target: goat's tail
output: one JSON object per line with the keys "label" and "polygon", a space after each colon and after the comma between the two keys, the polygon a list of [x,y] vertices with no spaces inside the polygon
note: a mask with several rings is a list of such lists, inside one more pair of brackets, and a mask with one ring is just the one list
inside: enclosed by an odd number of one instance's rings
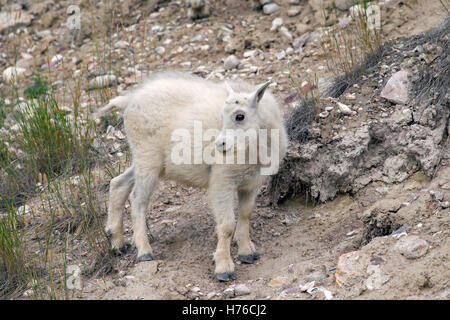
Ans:
{"label": "goat's tail", "polygon": [[123,96],[119,96],[110,100],[110,102],[106,105],[95,112],[94,117],[95,118],[99,118],[112,109],[116,107],[122,110],[123,110],[127,107],[128,101],[128,97]]}

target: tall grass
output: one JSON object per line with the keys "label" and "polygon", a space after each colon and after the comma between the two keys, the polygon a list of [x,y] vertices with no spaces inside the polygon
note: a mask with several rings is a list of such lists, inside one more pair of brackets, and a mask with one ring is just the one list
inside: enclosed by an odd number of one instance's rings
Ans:
{"label": "tall grass", "polygon": [[[31,298],[44,299],[69,298],[71,292],[66,285],[67,256],[74,250],[78,250],[88,252],[88,256],[79,257],[77,264],[83,265],[83,272],[88,275],[109,273],[113,268],[113,257],[109,249],[109,242],[103,229],[104,211],[101,207],[102,201],[98,198],[101,193],[99,189],[102,185],[99,170],[94,174],[94,166],[98,166],[105,159],[90,146],[95,136],[95,125],[93,121],[81,117],[76,106],[73,113],[62,109],[42,78],[36,77],[33,85],[24,91],[25,97],[21,103],[19,98],[13,112],[17,127],[8,138],[0,140],[0,173],[4,179],[0,189],[0,298],[14,298],[28,291]],[[40,196],[33,201],[40,203],[39,208],[30,213],[17,212],[16,206],[22,204],[31,199],[38,191]],[[33,225],[25,226],[24,220],[33,220]]]}
{"label": "tall grass", "polygon": [[20,127],[20,135],[18,136],[17,143],[24,152],[30,156],[25,159],[26,164],[30,166],[37,177],[40,173],[45,174],[50,177],[54,177],[63,172],[73,169],[81,164],[77,160],[86,158],[90,143],[89,126],[84,126],[80,127],[76,118],[72,122],[67,115],[67,112],[60,109],[56,100],[51,96],[45,96],[45,97],[28,100],[24,109],[18,113],[16,118]]}
{"label": "tall grass", "polygon": [[[354,1],[354,5],[359,5],[359,9],[353,10],[353,14],[346,17],[342,17],[339,23],[330,28],[326,28],[322,38],[321,45],[322,51],[326,59],[328,69],[334,76],[338,77],[343,75],[349,79],[353,77],[365,62],[368,56],[374,55],[378,54],[381,48],[382,40],[381,30],[374,26],[374,12],[369,8],[370,4],[368,0]],[[333,7],[333,13],[337,18],[334,20],[339,20],[337,7]]]}

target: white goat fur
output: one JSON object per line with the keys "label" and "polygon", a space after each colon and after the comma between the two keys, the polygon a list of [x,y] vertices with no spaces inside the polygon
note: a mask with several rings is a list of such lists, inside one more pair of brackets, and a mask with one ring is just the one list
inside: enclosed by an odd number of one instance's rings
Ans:
{"label": "white goat fur", "polygon": [[[150,76],[140,87],[129,93],[111,100],[111,102],[99,112],[103,113],[115,106],[124,109],[123,118],[126,133],[132,153],[133,163],[126,171],[111,181],[108,216],[106,230],[110,233],[113,249],[120,249],[124,246],[122,217],[124,204],[131,192],[130,198],[135,242],[140,260],[152,259],[152,249],[148,241],[145,215],[150,195],[155,188],[159,179],[163,177],[198,187],[208,188],[208,199],[217,224],[218,242],[214,257],[215,263],[215,272],[220,280],[227,280],[228,276],[234,276],[234,265],[230,255],[230,244],[233,233],[238,245],[238,257],[256,257],[255,248],[249,237],[249,219],[254,206],[258,189],[263,181],[259,165],[218,164],[176,165],[171,162],[171,151],[175,143],[170,139],[174,129],[187,128],[193,137],[194,121],[203,121],[203,130],[212,129],[223,130],[224,107],[226,100],[238,101],[243,110],[249,111],[246,105],[249,97],[256,87],[241,81],[227,81],[233,92],[227,94],[225,83],[209,81],[188,74],[175,72],[166,72]],[[287,137],[279,107],[274,97],[269,92],[265,92],[253,116],[248,115],[250,126],[268,129],[279,129],[279,160],[283,159],[287,145]],[[235,226],[234,205],[236,192],[239,200],[239,212],[237,224]],[[203,143],[203,148],[212,141]]]}

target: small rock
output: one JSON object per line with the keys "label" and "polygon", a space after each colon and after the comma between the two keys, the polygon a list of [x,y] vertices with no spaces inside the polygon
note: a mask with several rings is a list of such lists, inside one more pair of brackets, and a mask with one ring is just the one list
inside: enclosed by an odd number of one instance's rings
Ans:
{"label": "small rock", "polygon": [[348,106],[342,103],[338,102],[337,102],[339,110],[342,114],[347,115],[351,115],[355,114],[355,112],[351,110]]}
{"label": "small rock", "polygon": [[239,296],[246,295],[250,294],[250,290],[246,285],[242,284],[239,284],[234,287],[234,292],[235,296]]}
{"label": "small rock", "polygon": [[320,113],[319,112],[319,117],[323,118],[327,118],[329,114],[329,112],[328,111],[324,111]]}
{"label": "small rock", "polygon": [[235,295],[235,291],[234,287],[230,287],[226,289],[225,289],[222,294],[223,298],[233,298]]}
{"label": "small rock", "polygon": [[283,49],[282,51],[274,53],[274,56],[279,60],[281,60],[285,58],[286,57],[286,53]]}
{"label": "small rock", "polygon": [[348,10],[351,6],[352,7],[355,1],[353,0],[335,0],[335,4],[338,9],[344,11]]}
{"label": "small rock", "polygon": [[289,3],[291,5],[299,5],[300,4],[300,0],[289,0],[288,4]]}
{"label": "small rock", "polygon": [[17,67],[7,67],[3,72],[3,80],[8,83],[12,81],[15,81],[23,77],[26,70],[25,68]]}
{"label": "small rock", "polygon": [[335,274],[336,284],[340,287],[351,287],[357,284],[362,280],[362,276],[364,272],[364,261],[362,261],[359,251],[352,251],[344,254],[339,257],[337,266]]}
{"label": "small rock", "polygon": [[350,237],[357,234],[359,232],[357,230],[353,230],[349,232],[345,235],[348,237]]}
{"label": "small rock", "polygon": [[230,55],[229,57],[225,59],[224,63],[224,67],[226,70],[230,70],[236,68],[237,68],[240,63],[240,60],[234,55]]}
{"label": "small rock", "polygon": [[272,25],[270,31],[274,31],[278,30],[278,29],[283,23],[283,19],[280,17],[275,18],[272,22]]}
{"label": "small rock", "polygon": [[280,276],[276,276],[278,277],[273,278],[268,284],[269,287],[276,288],[280,288],[284,286],[288,283],[289,280],[288,277]]}
{"label": "small rock", "polygon": [[202,42],[203,40],[203,36],[200,34],[196,36],[191,39],[191,42]]}
{"label": "small rock", "polygon": [[381,97],[390,101],[397,104],[406,104],[408,100],[409,81],[408,78],[409,74],[407,71],[401,70],[392,75],[381,92]]}
{"label": "small rock", "polygon": [[299,6],[293,6],[295,7],[291,7],[287,12],[287,14],[290,18],[291,17],[297,16],[300,13],[302,8]]}
{"label": "small rock", "polygon": [[119,41],[115,43],[114,46],[116,48],[124,49],[128,47],[129,47],[129,43],[126,41]]}
{"label": "small rock", "polygon": [[163,47],[157,47],[156,49],[155,47],[155,52],[160,56],[162,56],[165,52],[165,48]]}
{"label": "small rock", "polygon": [[292,35],[286,27],[282,26],[279,31],[282,36],[289,41],[292,41],[293,37]]}
{"label": "small rock", "polygon": [[278,5],[275,3],[268,3],[263,6],[263,13],[267,15],[269,15],[278,12],[280,9],[279,5]]}
{"label": "small rock", "polygon": [[450,207],[450,201],[444,201],[446,202],[441,202],[440,204],[443,209],[446,209]]}
{"label": "small rock", "polygon": [[224,51],[227,53],[234,53],[236,50],[233,44],[232,43],[228,43],[225,47]]}
{"label": "small rock", "polygon": [[395,248],[404,256],[409,259],[415,259],[419,258],[423,256],[427,253],[429,247],[428,242],[416,236],[404,236],[397,241]]}
{"label": "small rock", "polygon": [[447,183],[442,183],[441,182],[440,187],[445,190],[450,190],[450,182],[445,182]]}
{"label": "small rock", "polygon": [[439,191],[430,191],[430,194],[434,200],[438,201],[442,201],[443,199],[443,193]]}
{"label": "small rock", "polygon": [[209,292],[206,296],[207,299],[212,299],[216,294],[216,292]]}

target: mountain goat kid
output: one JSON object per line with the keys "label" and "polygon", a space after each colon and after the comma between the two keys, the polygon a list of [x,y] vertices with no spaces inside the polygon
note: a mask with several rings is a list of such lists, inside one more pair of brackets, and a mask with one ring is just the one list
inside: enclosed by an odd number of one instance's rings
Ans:
{"label": "mountain goat kid", "polygon": [[[245,263],[252,263],[259,257],[249,236],[249,221],[255,202],[258,190],[266,175],[277,173],[279,161],[285,156],[287,145],[287,136],[281,112],[275,98],[266,90],[269,83],[256,86],[240,81],[218,82],[209,81],[189,74],[176,72],[164,72],[149,77],[140,87],[125,95],[114,98],[99,113],[103,113],[114,107],[123,109],[124,124],[133,159],[132,166],[120,175],[111,180],[106,230],[114,250],[122,250],[125,246],[123,235],[123,207],[130,194],[134,239],[138,252],[138,261],[153,260],[153,253],[147,237],[146,214],[150,196],[159,179],[163,177],[197,187],[208,188],[208,200],[217,224],[218,243],[214,256],[216,277],[221,281],[235,279],[233,262],[230,253],[230,246],[233,233],[238,245],[238,259]],[[239,206],[237,224],[235,223],[234,206],[236,195]]]}

